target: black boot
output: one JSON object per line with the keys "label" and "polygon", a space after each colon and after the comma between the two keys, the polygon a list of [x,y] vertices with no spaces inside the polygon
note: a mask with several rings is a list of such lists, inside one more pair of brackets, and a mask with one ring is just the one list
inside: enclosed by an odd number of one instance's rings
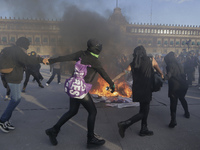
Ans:
{"label": "black boot", "polygon": [[119,133],[122,138],[124,138],[125,134],[125,130],[130,126],[136,122],[137,122],[143,118],[143,114],[137,113],[139,114],[137,114],[125,121],[119,122],[118,125],[119,129]]}
{"label": "black boot", "polygon": [[142,136],[150,136],[154,134],[153,131],[149,131],[146,124],[142,124],[142,125],[139,135]]}
{"label": "black boot", "polygon": [[39,87],[44,88],[44,87],[40,82]]}
{"label": "black boot", "polygon": [[22,92],[25,93],[26,87],[23,87]]}
{"label": "black boot", "polygon": [[121,137],[122,138],[124,138],[125,134],[125,131],[128,127],[131,122],[132,121],[122,121],[118,123],[118,127],[120,129],[118,130]]}
{"label": "black boot", "polygon": [[184,118],[190,118],[190,113],[189,112],[185,112],[184,116],[186,117]]}
{"label": "black boot", "polygon": [[173,128],[177,125],[176,118],[176,114],[177,113],[173,112],[171,114],[171,120],[168,126],[169,128]]}
{"label": "black boot", "polygon": [[55,128],[51,128],[49,129],[48,129],[45,131],[46,133],[49,137],[50,141],[52,144],[53,145],[57,145],[58,143],[56,138],[59,132],[59,130],[58,132]]}
{"label": "black boot", "polygon": [[177,124],[176,120],[174,119],[172,119],[169,124],[168,127],[170,128],[174,128]]}
{"label": "black boot", "polygon": [[87,143],[87,148],[90,148],[100,146],[104,144],[105,144],[105,140],[99,137],[96,136],[98,135],[94,135],[92,136],[88,136]]}

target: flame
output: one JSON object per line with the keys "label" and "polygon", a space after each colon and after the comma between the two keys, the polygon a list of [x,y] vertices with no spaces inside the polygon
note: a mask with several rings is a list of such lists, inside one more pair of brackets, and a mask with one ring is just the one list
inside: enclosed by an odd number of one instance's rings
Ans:
{"label": "flame", "polygon": [[96,94],[100,96],[107,96],[105,97],[114,96],[130,97],[131,97],[132,93],[132,91],[126,81],[116,82],[115,85],[115,91],[116,92],[112,93],[108,90],[106,90],[106,87],[110,86],[109,85],[103,78],[99,77],[97,81],[99,85],[96,88],[92,89],[90,93],[92,94]]}

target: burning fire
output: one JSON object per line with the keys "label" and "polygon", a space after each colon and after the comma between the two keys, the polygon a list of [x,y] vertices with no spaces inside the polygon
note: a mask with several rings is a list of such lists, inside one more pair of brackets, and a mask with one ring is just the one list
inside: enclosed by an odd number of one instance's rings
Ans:
{"label": "burning fire", "polygon": [[99,77],[97,81],[99,83],[98,87],[90,91],[92,92],[89,93],[94,94],[96,94],[100,96],[107,96],[105,97],[114,96],[130,97],[131,97],[132,93],[132,91],[127,83],[127,82],[124,81],[120,82],[116,82],[115,85],[115,91],[116,92],[112,93],[108,90],[106,90],[106,87],[110,86],[109,85],[103,78]]}

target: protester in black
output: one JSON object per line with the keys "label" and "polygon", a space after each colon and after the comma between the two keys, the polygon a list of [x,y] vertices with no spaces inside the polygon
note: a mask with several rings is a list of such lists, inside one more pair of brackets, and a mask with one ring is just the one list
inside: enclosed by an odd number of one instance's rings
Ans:
{"label": "protester in black", "polygon": [[170,106],[171,120],[169,126],[170,128],[174,128],[177,124],[176,119],[176,114],[178,99],[179,99],[182,105],[185,112],[184,116],[187,118],[190,118],[190,114],[188,110],[188,105],[186,99],[185,101],[185,96],[187,92],[188,88],[188,84],[186,80],[186,77],[184,73],[183,68],[178,62],[175,56],[175,53],[173,52],[169,52],[164,58],[164,60],[167,66],[166,67],[167,74],[165,75],[165,79],[168,80],[168,96],[170,99]]}
{"label": "protester in black", "polygon": [[[105,140],[97,138],[94,133],[95,120],[97,112],[95,105],[89,93],[82,99],[72,98],[70,96],[70,106],[69,111],[64,114],[52,128],[46,130],[46,134],[49,136],[50,140],[53,145],[57,145],[57,141],[56,137],[59,132],[61,127],[71,118],[75,115],[76,115],[80,106],[81,103],[88,112],[87,126],[88,130],[87,139],[87,145],[88,147],[97,146],[103,145],[105,142]],[[102,45],[98,40],[94,39],[90,39],[89,41],[88,39],[87,45],[88,49],[85,51],[79,51],[70,55],[62,56],[53,59],[49,59],[50,64],[58,62],[71,61],[78,61],[80,57],[81,59],[81,64],[87,65],[91,65],[92,66],[87,68],[87,74],[84,78],[85,82],[87,83],[91,83],[96,73],[98,72],[106,82],[108,82],[112,90],[113,93],[114,91],[114,84],[103,68],[99,60],[98,61],[98,57],[102,49]]]}
{"label": "protester in black", "polygon": [[140,104],[140,108],[139,113],[128,119],[129,120],[119,122],[118,125],[119,129],[119,133],[122,138],[124,138],[125,134],[125,130],[134,123],[135,123],[141,120],[141,129],[139,134],[140,136],[153,135],[153,131],[149,131],[147,127],[147,120],[149,112],[150,102],[152,99],[152,71],[153,71],[152,67],[156,69],[158,73],[160,73],[163,79],[163,76],[162,72],[159,67],[158,64],[154,58],[152,56],[152,60],[151,62],[151,58],[147,56],[145,48],[143,46],[139,46],[134,49],[133,58],[133,60],[127,69],[116,77],[113,79],[115,80],[117,79],[126,73],[126,72],[131,71],[133,80],[132,89],[132,98],[134,102],[139,102]]}
{"label": "protester in black", "polygon": [[[22,92],[25,92],[27,85],[29,81],[30,75],[32,75],[37,82],[39,87],[44,88],[44,87],[40,81],[39,77],[39,73],[40,63],[36,64],[30,64],[25,66],[25,76],[26,74],[25,79],[23,86]],[[36,53],[37,52],[33,51],[31,52],[29,57],[36,57]]]}

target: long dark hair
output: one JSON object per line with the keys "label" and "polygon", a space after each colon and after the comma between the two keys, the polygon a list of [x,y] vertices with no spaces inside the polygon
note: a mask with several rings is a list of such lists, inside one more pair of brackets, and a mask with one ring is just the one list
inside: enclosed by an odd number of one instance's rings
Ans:
{"label": "long dark hair", "polygon": [[147,58],[147,56],[145,48],[141,45],[139,46],[138,46],[134,49],[133,56],[133,60],[131,64],[131,68],[136,69],[141,67],[142,60],[146,58]]}

